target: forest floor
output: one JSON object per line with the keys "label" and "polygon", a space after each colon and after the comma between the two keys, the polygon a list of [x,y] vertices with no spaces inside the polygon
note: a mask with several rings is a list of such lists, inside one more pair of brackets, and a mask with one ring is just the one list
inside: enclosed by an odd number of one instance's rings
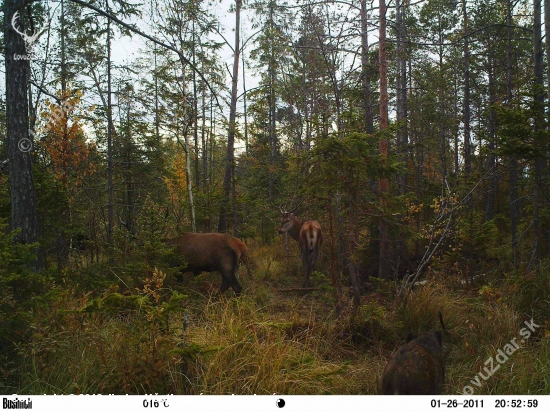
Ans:
{"label": "forest floor", "polygon": [[[285,258],[281,246],[252,246],[252,271],[239,270],[244,293],[237,299],[230,290],[222,297],[216,294],[220,281],[218,272],[194,277],[186,275],[183,285],[178,285],[173,277],[156,270],[137,287],[122,288],[117,284],[100,294],[82,290],[74,285],[52,291],[34,310],[31,337],[19,346],[21,363],[18,367],[18,393],[68,393],[139,394],[146,393],[207,394],[379,394],[382,371],[392,351],[404,343],[407,334],[441,329],[437,312],[442,311],[447,329],[443,338],[447,365],[445,394],[550,394],[550,331],[547,295],[534,299],[529,291],[537,286],[535,280],[519,282],[504,274],[494,279],[484,279],[485,284],[467,288],[442,273],[431,271],[425,284],[414,289],[406,300],[395,298],[392,284],[371,280],[355,314],[351,308],[351,294],[343,293],[339,317],[335,311],[335,294],[323,263],[320,271],[313,274],[313,291],[301,291],[301,264],[299,259]],[[505,360],[498,352],[514,339],[524,342]],[[536,325],[526,338],[525,322]]]}

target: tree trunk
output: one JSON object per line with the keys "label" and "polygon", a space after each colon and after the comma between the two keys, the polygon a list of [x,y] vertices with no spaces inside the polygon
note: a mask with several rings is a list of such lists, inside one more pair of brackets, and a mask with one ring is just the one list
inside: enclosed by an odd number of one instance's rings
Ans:
{"label": "tree trunk", "polygon": [[470,146],[471,140],[470,111],[470,70],[469,66],[470,62],[468,26],[468,17],[466,5],[466,0],[462,0],[463,16],[464,46],[463,52],[464,66],[464,97],[463,112],[464,134],[464,167],[465,175],[469,176],[471,172],[471,150]]}
{"label": "tree trunk", "polygon": [[186,130],[184,133],[184,145],[186,157],[186,180],[188,195],[190,206],[190,217],[192,229],[192,233],[196,233],[196,222],[195,213],[194,200],[192,188],[191,169],[191,160],[189,142],[189,138]]}
{"label": "tree trunk", "polygon": [[[114,226],[114,208],[113,173],[113,161],[112,138],[113,132],[111,89],[111,35],[110,24],[111,20],[107,18],[107,42],[106,46],[107,50],[107,115],[108,119],[107,142],[107,156],[108,168],[107,172],[108,184],[108,211],[107,234],[107,241],[111,250],[113,243],[112,235]],[[106,0],[106,7],[107,13],[110,13],[108,0]]]}
{"label": "tree trunk", "polygon": [[535,175],[534,202],[533,209],[534,243],[532,255],[530,263],[538,259],[541,240],[540,235],[541,231],[539,217],[539,212],[541,200],[542,184],[542,177],[544,166],[544,160],[540,154],[544,151],[544,145],[543,138],[541,134],[544,127],[544,108],[543,61],[541,31],[541,0],[533,0],[534,12],[533,37],[534,49],[534,72],[535,88],[534,105],[536,111],[534,125],[534,132],[535,148],[538,149],[535,161],[535,167],[534,171]]}
{"label": "tree trunk", "polygon": [[[544,0],[544,16],[545,36],[545,40],[546,52],[547,60],[550,59],[550,41],[547,39],[550,39],[550,0]],[[550,64],[547,64],[547,97],[550,101]],[[550,111],[550,106],[548,110]]]}
{"label": "tree trunk", "polygon": [[340,288],[337,269],[336,265],[335,246],[333,226],[332,195],[329,195],[328,203],[329,221],[329,229],[330,251],[330,262],[332,285],[335,291],[336,307],[336,316],[339,317],[341,312],[341,297]]}
{"label": "tree trunk", "polygon": [[[444,45],[444,40],[441,25],[441,13],[439,10],[438,15],[438,29],[439,46],[438,44],[439,52],[439,86],[438,90],[439,96],[439,108],[441,121],[439,126],[440,138],[440,149],[441,171],[441,195],[444,196],[445,192],[445,183],[447,176],[447,123],[446,100],[444,85],[444,69],[443,65]],[[458,154],[455,155],[458,159]]]}
{"label": "tree trunk", "polygon": [[368,27],[367,4],[367,0],[361,0],[361,26],[362,34],[361,38],[362,44],[361,62],[362,66],[362,81],[364,100],[364,110],[365,132],[368,134],[374,134],[374,120],[372,108],[372,96],[370,80],[370,65],[368,51],[369,53],[368,34]]}
{"label": "tree trunk", "polygon": [[[275,84],[276,80],[275,59],[273,48],[270,52],[268,67],[269,85],[269,145],[270,149],[269,164],[269,184],[268,193],[270,202],[273,202],[274,180],[274,166],[277,146],[275,130],[276,126],[276,109]],[[270,36],[273,32],[273,28],[274,24],[273,20],[274,6],[272,0],[269,4],[269,30]],[[270,44],[272,44],[273,40],[272,38]]]}
{"label": "tree trunk", "polygon": [[[26,56],[25,44],[21,36],[12,28],[11,21],[14,13],[18,11],[23,17],[24,6],[31,1],[19,0],[5,0],[4,5],[4,26],[6,94],[6,129],[8,152],[11,213],[11,230],[21,229],[15,238],[18,243],[35,243],[38,239],[36,202],[32,166],[32,141],[29,134],[28,101],[28,84],[30,73],[28,60],[15,58],[17,56]],[[34,270],[39,270],[43,265],[42,259],[38,258],[33,263]],[[17,24],[19,29],[24,30],[23,18],[21,16]]]}
{"label": "tree trunk", "polygon": [[350,194],[349,201],[349,221],[350,225],[348,233],[349,233],[349,246],[348,271],[353,298],[354,314],[357,311],[360,305],[360,290],[356,272],[355,257],[355,253],[359,239],[359,181],[357,178],[357,182],[353,183],[353,177],[351,178],[354,189]]}
{"label": "tree trunk", "polygon": [[154,93],[155,105],[155,131],[156,141],[158,142],[160,138],[160,128],[159,107],[158,90],[158,86],[157,63],[157,46],[155,42],[154,47],[154,69],[153,73],[154,79],[154,85],[155,89]]}
{"label": "tree trunk", "polygon": [[247,94],[245,78],[245,60],[244,55],[243,53],[242,60],[242,68],[243,74],[242,72],[243,80],[243,104],[244,126],[244,130],[245,148],[245,152],[248,157],[249,151],[248,130],[247,107]]}
{"label": "tree trunk", "polygon": [[237,90],[240,49],[240,13],[242,4],[242,0],[235,0],[236,8],[235,44],[234,51],[234,58],[232,80],[232,89],[230,109],[229,125],[227,149],[225,172],[223,184],[223,196],[221,202],[218,227],[218,232],[222,233],[227,231],[227,221],[228,205],[230,205],[230,195],[234,158],[234,147],[236,120]]}
{"label": "tree trunk", "polygon": [[[194,130],[194,163],[195,183],[195,187],[198,191],[200,186],[199,155],[198,132],[198,101],[197,84],[196,73],[197,72],[193,71],[193,108]],[[196,56],[195,25],[195,19],[193,18],[192,26],[192,30],[193,34],[192,57],[193,66],[197,67],[196,66]]]}
{"label": "tree trunk", "polygon": [[[510,207],[511,236],[512,258],[514,267],[517,265],[517,232],[519,220],[519,203],[517,187],[517,161],[515,155],[511,155],[508,157],[509,171],[509,185]],[[507,105],[511,107],[512,105],[513,93],[513,72],[512,49],[512,0],[508,0],[507,3]]]}
{"label": "tree trunk", "polygon": [[201,132],[202,154],[202,185],[203,193],[207,193],[207,189],[208,159],[208,152],[206,132],[206,89],[207,88],[203,87],[202,92],[202,121]]}
{"label": "tree trunk", "polygon": [[[183,131],[184,139],[183,145],[179,139],[179,121],[178,124],[176,133],[177,135],[178,143],[183,147],[186,157],[186,183],[190,208],[190,216],[192,232],[196,234],[196,223],[194,199],[192,184],[191,161],[191,149],[189,143],[189,128],[186,124]],[[182,101],[183,107],[182,114],[182,118],[186,119],[189,117],[187,113],[187,104],[185,98],[187,94],[187,89],[185,81],[185,66],[182,62]]]}
{"label": "tree trunk", "polygon": [[126,159],[124,167],[125,171],[126,189],[126,227],[132,234],[134,231],[134,222],[133,218],[134,208],[134,199],[133,194],[134,192],[132,162],[132,145],[131,112],[130,96],[128,96],[128,102],[126,122],[126,137],[125,152],[124,154]]}
{"label": "tree trunk", "polygon": [[[380,131],[383,133],[388,126],[388,102],[387,79],[386,42],[386,7],[385,0],[380,0],[379,17],[379,57],[380,79]],[[383,279],[389,279],[390,275],[389,270],[388,230],[384,217],[381,217],[379,224],[380,251],[379,258],[379,277]],[[385,176],[379,179],[379,188],[381,197],[380,202],[382,213],[384,212],[386,204],[385,197],[388,191],[388,180]],[[387,160],[388,154],[388,142],[385,138],[381,138],[379,145],[380,154]]]}
{"label": "tree trunk", "polygon": [[495,102],[494,77],[493,72],[493,57],[491,52],[489,52],[488,61],[489,66],[488,71],[488,75],[489,103],[491,106],[489,109],[489,132],[488,136],[489,146],[488,165],[487,169],[490,174],[489,179],[489,187],[486,208],[486,220],[489,221],[493,219],[494,215],[495,201],[497,186],[497,181],[496,158],[494,151],[495,149],[495,112],[492,107]]}
{"label": "tree trunk", "polygon": [[[400,0],[396,0],[396,11],[397,45],[396,52],[397,72],[396,87],[397,85],[396,98],[397,102],[396,106],[396,119],[398,124],[397,137],[397,151],[398,157],[401,163],[406,166],[408,159],[407,110],[407,94],[406,51],[406,31],[404,11],[404,3]],[[397,176],[398,194],[402,195],[407,192],[407,172],[400,172]]]}

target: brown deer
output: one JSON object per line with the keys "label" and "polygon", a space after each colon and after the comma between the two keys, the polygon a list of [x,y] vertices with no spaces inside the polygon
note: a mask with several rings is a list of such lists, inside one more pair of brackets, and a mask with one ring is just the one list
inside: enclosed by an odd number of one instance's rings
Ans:
{"label": "brown deer", "polygon": [[305,275],[304,287],[308,287],[310,275],[315,269],[319,252],[322,242],[322,238],[321,225],[316,221],[309,221],[301,222],[294,214],[295,209],[290,212],[283,212],[280,208],[281,214],[281,225],[277,232],[280,234],[288,233],[293,239],[297,241],[301,251],[301,257],[304,265]]}
{"label": "brown deer", "polygon": [[[382,378],[382,394],[389,395],[438,395],[443,391],[445,380],[445,365],[442,342],[442,331],[438,330],[417,337],[410,333],[406,344],[402,346],[392,354],[385,368]],[[444,331],[446,330],[441,313],[439,313],[439,318]]]}
{"label": "brown deer", "polygon": [[195,277],[202,272],[212,272],[217,271],[221,273],[222,277],[222,281],[220,289],[220,293],[225,292],[230,286],[238,297],[242,288],[236,277],[238,269],[240,263],[247,261],[248,257],[246,245],[238,239],[228,234],[216,233],[185,233],[180,236],[165,242],[170,246],[175,246],[175,254],[182,256],[185,260],[186,266],[181,270],[181,274],[192,271]]}

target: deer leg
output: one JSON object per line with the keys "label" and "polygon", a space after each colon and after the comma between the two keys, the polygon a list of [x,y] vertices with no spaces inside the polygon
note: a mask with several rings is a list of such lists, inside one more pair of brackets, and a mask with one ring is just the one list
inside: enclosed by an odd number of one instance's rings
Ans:
{"label": "deer leg", "polygon": [[180,269],[179,273],[176,273],[176,278],[179,284],[183,284],[183,275],[190,270],[188,266],[181,269]]}
{"label": "deer leg", "polygon": [[315,249],[311,257],[311,268],[312,272],[316,270],[316,265],[318,258],[319,250],[317,249]]}
{"label": "deer leg", "polygon": [[226,278],[226,277],[222,272],[222,283],[220,289],[220,294],[223,294],[231,285],[230,281]]}
{"label": "deer leg", "polygon": [[[236,296],[239,296],[240,292],[241,292],[242,288],[236,277],[237,270],[236,265],[237,264],[231,264],[233,265],[228,265],[224,271],[222,272],[222,276],[233,290],[235,292]],[[225,291],[228,287],[227,287],[223,290]],[[223,280],[222,282],[222,287],[223,285]]]}
{"label": "deer leg", "polygon": [[231,287],[235,293],[235,294],[237,297],[239,296],[242,289],[242,287],[236,278],[234,277],[231,282]]}
{"label": "deer leg", "polygon": [[235,291],[235,295],[238,296],[241,294],[242,287],[238,280],[237,279],[237,272],[238,268],[236,266],[231,277],[231,290],[232,288],[234,293]]}
{"label": "deer leg", "polygon": [[305,272],[305,278],[303,287],[305,288],[309,287],[309,280],[311,271],[310,266],[309,258],[307,249],[306,250],[302,252],[302,258],[304,266]]}

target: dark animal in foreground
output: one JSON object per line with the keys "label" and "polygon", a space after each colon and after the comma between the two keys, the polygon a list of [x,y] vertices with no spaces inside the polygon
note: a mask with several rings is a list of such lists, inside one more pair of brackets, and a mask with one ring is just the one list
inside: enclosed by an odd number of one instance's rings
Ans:
{"label": "dark animal in foreground", "polygon": [[216,233],[187,233],[167,241],[167,245],[175,246],[175,253],[185,258],[186,266],[181,270],[181,274],[192,271],[195,277],[202,272],[210,272],[217,271],[221,273],[222,277],[222,281],[220,289],[220,293],[225,292],[230,286],[238,297],[242,288],[236,277],[238,269],[240,263],[247,260],[247,247],[242,241],[228,234]]}
{"label": "dark animal in foreground", "polygon": [[[442,342],[442,332],[438,330],[416,337],[410,334],[407,340],[408,342],[392,354],[385,368],[382,378],[382,394],[389,395],[436,395],[442,393],[445,381],[445,365]],[[440,313],[440,322],[445,330],[442,318]]]}
{"label": "dark animal in foreground", "polygon": [[292,238],[298,242],[301,251],[301,255],[305,270],[305,276],[304,287],[308,287],[310,275],[315,269],[320,248],[322,244],[322,235],[320,223],[316,221],[310,221],[302,222],[291,212],[281,212],[281,225],[277,232],[280,234],[288,233]]}

